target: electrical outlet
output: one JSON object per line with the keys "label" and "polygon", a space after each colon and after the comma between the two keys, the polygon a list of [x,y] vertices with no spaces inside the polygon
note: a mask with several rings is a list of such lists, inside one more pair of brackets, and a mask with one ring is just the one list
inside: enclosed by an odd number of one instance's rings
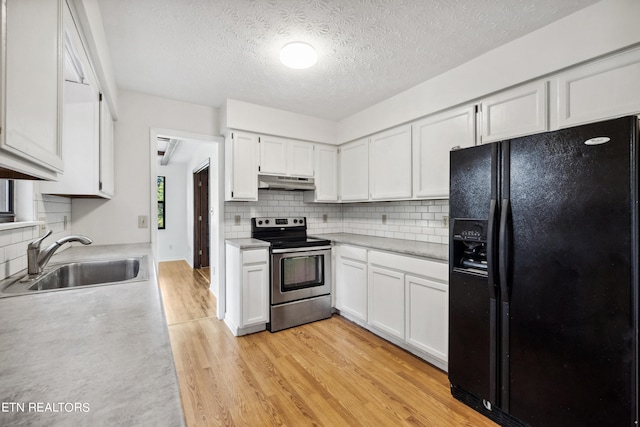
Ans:
{"label": "electrical outlet", "polygon": [[449,216],[445,216],[447,215],[443,216],[442,220],[443,224],[443,227],[449,227]]}
{"label": "electrical outlet", "polygon": [[382,224],[386,224],[387,222],[387,216],[388,215],[384,214],[382,216]]}
{"label": "electrical outlet", "polygon": [[239,215],[235,215],[234,218],[234,225],[238,226],[241,225],[241,216]]}
{"label": "electrical outlet", "polygon": [[327,223],[328,221],[328,214],[323,214],[322,217],[323,223]]}
{"label": "electrical outlet", "polygon": [[39,235],[42,236],[46,233],[47,227],[46,222],[46,218],[44,217],[40,218],[39,217],[39,221],[43,222],[42,223],[39,228]]}
{"label": "electrical outlet", "polygon": [[138,215],[138,228],[148,228],[148,216],[144,215],[140,215],[139,217]]}

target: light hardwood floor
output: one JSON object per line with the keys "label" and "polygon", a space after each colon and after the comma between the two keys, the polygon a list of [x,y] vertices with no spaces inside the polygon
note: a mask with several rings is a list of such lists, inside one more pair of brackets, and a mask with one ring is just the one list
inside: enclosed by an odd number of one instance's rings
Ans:
{"label": "light hardwood floor", "polygon": [[412,355],[337,315],[329,319],[275,333],[264,332],[236,338],[215,315],[215,298],[207,291],[208,284],[201,274],[191,269],[186,262],[159,263],[159,278],[169,325],[169,332],[181,390],[181,397],[187,425],[192,426],[417,426],[492,426],[496,425],[451,397],[446,374]]}

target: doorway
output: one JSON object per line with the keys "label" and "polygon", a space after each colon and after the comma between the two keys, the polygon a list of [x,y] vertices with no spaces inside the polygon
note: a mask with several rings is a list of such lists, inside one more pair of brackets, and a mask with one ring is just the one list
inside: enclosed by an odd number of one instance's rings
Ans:
{"label": "doorway", "polygon": [[195,269],[199,269],[209,267],[209,171],[209,163],[193,172],[194,208],[194,217],[193,221],[194,227],[194,256],[193,265]]}

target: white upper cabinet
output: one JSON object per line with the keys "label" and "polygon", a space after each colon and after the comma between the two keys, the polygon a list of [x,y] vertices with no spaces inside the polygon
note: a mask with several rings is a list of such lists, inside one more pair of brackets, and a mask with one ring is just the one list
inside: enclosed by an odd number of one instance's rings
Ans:
{"label": "white upper cabinet", "polygon": [[288,141],[282,138],[266,136],[259,136],[260,158],[260,173],[268,174],[283,175],[287,175],[287,155]]}
{"label": "white upper cabinet", "polygon": [[547,131],[548,127],[548,93],[546,81],[539,81],[501,92],[481,102],[480,107],[482,118],[482,127],[481,142],[484,143],[501,140]]}
{"label": "white upper cabinet", "polygon": [[562,128],[594,121],[607,119],[628,114],[636,114],[640,112],[640,48],[563,72],[557,77],[558,101],[558,125]]}
{"label": "white upper cabinet", "polygon": [[228,201],[236,200],[241,201],[258,201],[258,136],[254,134],[235,131],[231,131],[225,141],[225,200]]}
{"label": "white upper cabinet", "polygon": [[314,144],[300,141],[289,141],[289,152],[288,156],[289,160],[289,174],[293,176],[304,177],[314,177]]}
{"label": "white upper cabinet", "polygon": [[65,6],[64,13],[65,50],[65,64],[62,117],[62,136],[63,154],[65,161],[65,172],[60,175],[58,182],[46,182],[41,184],[40,189],[43,194],[54,194],[75,197],[87,197],[110,198],[113,194],[114,165],[113,160],[113,122],[106,101],[102,101],[102,96],[99,91],[98,83],[81,40],[79,31],[75,24],[69,8]]}
{"label": "white upper cabinet", "polygon": [[62,149],[60,139],[59,115],[62,83],[60,60],[62,51],[62,0],[31,1],[17,0],[6,0],[5,15],[0,17],[3,27],[3,53],[0,66],[2,98],[0,150],[0,171],[3,176],[11,176],[13,171],[15,177],[53,179],[63,170]]}
{"label": "white upper cabinet", "polygon": [[115,191],[115,170],[114,123],[112,115],[106,99],[102,95],[100,103],[100,162],[99,185],[99,190],[104,194],[108,196],[114,195]]}
{"label": "white upper cabinet", "polygon": [[260,174],[267,174],[283,176],[311,177],[314,176],[314,145],[311,143],[270,136],[260,136],[259,140],[260,152]]}
{"label": "white upper cabinet", "polygon": [[455,147],[463,148],[473,146],[476,138],[475,107],[466,107],[427,118],[413,124],[413,184],[414,198],[446,198],[449,194],[449,158],[451,149]]}
{"label": "white upper cabinet", "polygon": [[368,160],[369,154],[369,139],[367,138],[345,144],[340,147],[339,161],[340,165],[339,182],[340,180],[340,199],[343,201],[365,201],[369,199],[369,164]]}
{"label": "white upper cabinet", "polygon": [[384,200],[410,198],[412,194],[412,188],[411,157],[412,153],[411,142],[411,126],[407,125],[389,130],[372,136],[370,140],[369,161],[370,196],[372,200]]}
{"label": "white upper cabinet", "polygon": [[309,191],[305,192],[304,197],[305,202],[338,202],[338,148],[334,146],[320,144],[316,144],[314,151],[315,163],[315,191]]}

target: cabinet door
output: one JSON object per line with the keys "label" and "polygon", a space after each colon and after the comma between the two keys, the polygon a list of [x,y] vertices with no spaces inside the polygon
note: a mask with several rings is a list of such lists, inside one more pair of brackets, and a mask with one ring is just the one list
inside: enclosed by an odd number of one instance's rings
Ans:
{"label": "cabinet door", "polygon": [[60,73],[60,59],[62,55],[61,37],[62,5],[61,0],[38,1],[6,0],[6,16],[2,17],[6,24],[5,54],[3,68],[4,123],[0,140],[0,148],[14,158],[21,159],[51,171],[63,171],[62,148],[60,136],[59,112],[61,108],[62,79]]}
{"label": "cabinet door", "polygon": [[259,138],[260,156],[260,173],[270,174],[285,175],[287,174],[287,153],[288,141],[284,139],[270,136],[262,136]]}
{"label": "cabinet door", "polygon": [[579,124],[611,118],[628,114],[636,114],[640,112],[640,50],[634,50],[562,73],[557,79],[559,103],[558,121],[559,127],[567,127]]}
{"label": "cabinet door", "polygon": [[299,141],[289,141],[288,156],[289,156],[288,167],[288,174],[293,176],[306,177],[314,177],[314,145],[310,143]]}
{"label": "cabinet door", "polygon": [[257,162],[258,139],[256,135],[233,131],[231,141],[231,164],[226,166],[231,169],[231,200],[251,200],[256,201],[258,197],[258,182],[257,178],[258,160]]}
{"label": "cabinet door", "polygon": [[369,148],[368,139],[363,139],[343,145],[340,149],[339,155],[340,161],[340,199],[343,201],[361,201],[369,199],[369,187],[368,162]]}
{"label": "cabinet door", "polygon": [[269,322],[269,316],[268,309],[269,303],[268,264],[256,264],[254,265],[245,265],[242,269],[242,323],[239,327],[246,327],[254,324],[265,323]]}
{"label": "cabinet door", "polygon": [[421,198],[436,198],[448,197],[449,191],[449,172],[450,152],[453,147],[465,148],[475,145],[475,107],[469,107],[428,118],[413,124],[413,163],[414,197]]}
{"label": "cabinet door", "polygon": [[338,150],[336,146],[316,145],[315,152],[315,184],[316,188],[315,195],[315,201],[334,202],[338,200]]}
{"label": "cabinet door", "polygon": [[100,101],[100,175],[100,191],[108,196],[113,196],[115,187],[114,166],[114,122],[106,99],[101,94]]}
{"label": "cabinet door", "polygon": [[369,324],[391,335],[404,340],[405,336],[405,295],[404,274],[376,266],[369,265],[369,284],[368,288],[369,298]]}
{"label": "cabinet door", "polygon": [[405,279],[406,291],[406,339],[408,343],[446,362],[448,351],[448,286],[428,279],[407,275]]}
{"label": "cabinet door", "polygon": [[365,322],[367,321],[367,265],[366,263],[339,257],[337,265],[336,278],[336,307],[341,311]]}
{"label": "cabinet door", "polygon": [[370,141],[369,156],[370,196],[372,200],[383,200],[407,198],[412,197],[412,188],[411,157],[412,153],[411,144],[411,126],[407,125],[378,134],[372,137]]}
{"label": "cabinet door", "polygon": [[484,143],[520,136],[547,131],[548,127],[548,104],[547,81],[540,81],[502,92],[482,102],[480,107],[482,115],[482,122],[483,126],[481,140]]}

